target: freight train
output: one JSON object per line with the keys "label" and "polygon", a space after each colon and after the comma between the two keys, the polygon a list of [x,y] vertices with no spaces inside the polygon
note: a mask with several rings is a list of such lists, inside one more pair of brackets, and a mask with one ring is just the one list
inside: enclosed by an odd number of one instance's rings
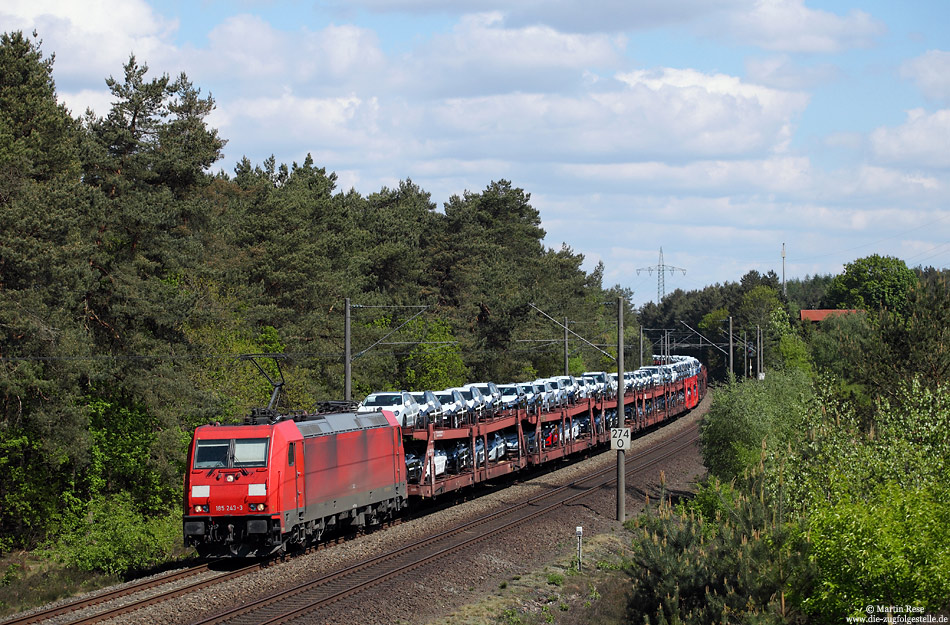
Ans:
{"label": "freight train", "polygon": [[257,409],[239,425],[209,425],[196,428],[188,454],[183,506],[183,541],[205,557],[241,557],[264,556],[315,543],[328,531],[374,526],[394,517],[417,500],[432,498],[533,466],[544,465],[575,454],[600,450],[609,443],[610,427],[626,426],[638,431],[675,418],[696,406],[706,391],[706,370],[694,358],[673,356],[648,376],[624,376],[627,383],[619,401],[608,385],[594,393],[545,408],[521,405],[453,420],[423,419],[404,427],[391,411],[359,412],[351,402],[325,402],[309,413],[279,414],[271,409]]}

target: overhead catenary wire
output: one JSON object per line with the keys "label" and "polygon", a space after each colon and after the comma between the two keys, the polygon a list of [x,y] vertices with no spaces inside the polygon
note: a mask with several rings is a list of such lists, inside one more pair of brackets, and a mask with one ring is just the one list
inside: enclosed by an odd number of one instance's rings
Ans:
{"label": "overhead catenary wire", "polygon": [[386,335],[382,338],[363,350],[357,353],[353,357],[354,359],[360,357],[377,345],[381,344],[387,338],[391,336],[407,325],[413,320],[424,313],[430,306],[424,306],[424,307]]}
{"label": "overhead catenary wire", "polygon": [[[97,354],[0,356],[0,363],[76,361],[130,362],[167,361],[236,360],[246,357],[247,353],[211,352],[184,354],[169,353],[163,354]],[[439,347],[465,345],[460,341],[385,341],[431,307],[431,305],[369,305],[353,304],[352,308],[407,309],[418,309],[415,314],[368,347],[359,352],[356,357],[364,356],[369,350],[379,346],[428,345]],[[568,325],[586,325],[603,323],[594,321],[569,321],[567,326],[533,304],[529,303],[532,308],[561,328],[611,360],[616,360],[616,356],[602,348],[615,348],[616,344],[592,342],[571,329]],[[343,359],[341,352],[309,351],[262,353],[255,356],[295,360],[310,359],[321,359],[336,363]],[[642,328],[644,335],[669,332],[674,345],[687,348],[704,347],[705,343],[696,344],[683,340],[690,335],[675,328]],[[560,338],[545,339],[513,339],[515,343],[535,342],[541,344],[528,350],[532,352],[564,344],[564,340]],[[378,351],[380,356],[412,356],[412,352]],[[467,355],[481,355],[495,352],[485,349],[466,349]],[[640,346],[625,346],[624,352],[635,353],[640,350]],[[509,349],[508,353],[525,353],[526,350],[516,350]],[[571,353],[575,355],[581,353],[575,349]],[[710,345],[715,346],[714,342],[706,339]]]}
{"label": "overhead catenary wire", "polygon": [[616,357],[601,349],[589,341],[572,330],[564,324],[558,321],[529,301],[528,305],[556,324],[557,326],[562,328],[572,335],[596,349],[609,358],[613,359]]}

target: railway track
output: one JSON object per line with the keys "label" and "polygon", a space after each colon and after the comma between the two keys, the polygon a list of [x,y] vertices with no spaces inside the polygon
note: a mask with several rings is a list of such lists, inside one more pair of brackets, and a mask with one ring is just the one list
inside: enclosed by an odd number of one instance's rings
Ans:
{"label": "railway track", "polygon": [[[595,491],[616,482],[616,466],[610,466],[526,500],[382,555],[339,569],[321,577],[197,621],[193,625],[210,625],[214,623],[250,624],[283,623],[306,614],[310,615],[346,597],[363,592],[385,581],[411,572],[432,562],[514,529],[559,507],[581,499]],[[232,580],[260,569],[263,564],[257,563],[228,572],[215,572],[204,563],[173,574],[146,580],[67,604],[3,621],[1,625],[24,625],[36,623],[57,623],[83,625],[101,622]],[[680,452],[698,439],[698,422],[644,452],[628,455],[626,474],[632,475],[654,466]],[[201,577],[189,583],[187,579]]]}
{"label": "railway track", "polygon": [[[25,625],[46,622],[60,622],[72,625],[86,624],[99,622],[177,597],[219,583],[235,578],[260,568],[259,564],[250,565],[230,572],[224,572],[178,586],[173,586],[179,582],[211,572],[208,564],[200,564],[169,575],[146,579],[139,582],[62,605],[2,621],[2,625]],[[103,610],[92,611],[94,607],[115,602],[113,607],[106,606]],[[148,595],[138,599],[131,599],[136,595]],[[157,590],[163,586],[170,586],[165,590]],[[124,603],[125,598],[130,600]]]}
{"label": "railway track", "polygon": [[[384,554],[332,572],[321,577],[196,621],[192,625],[214,625],[226,623],[233,625],[270,625],[289,622],[305,616],[309,620],[320,620],[320,611],[345,598],[358,594],[399,576],[406,575],[437,560],[460,552],[498,535],[512,531],[531,520],[549,513],[555,508],[572,503],[616,482],[616,467],[608,467],[524,501],[512,505],[475,521],[464,523],[440,533]],[[644,471],[677,454],[698,440],[698,422],[651,449],[627,458],[626,476]]]}
{"label": "railway track", "polygon": [[167,576],[140,581],[132,585],[101,593],[91,597],[59,606],[27,614],[8,620],[2,621],[3,625],[27,625],[57,618],[65,615],[77,613],[92,607],[140,592],[144,592],[163,584],[172,583],[200,574],[208,570],[206,565],[198,565]]}

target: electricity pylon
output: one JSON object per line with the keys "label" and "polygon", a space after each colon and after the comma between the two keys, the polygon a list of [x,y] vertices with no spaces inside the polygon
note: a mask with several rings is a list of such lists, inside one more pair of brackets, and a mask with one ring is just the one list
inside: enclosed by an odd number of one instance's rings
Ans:
{"label": "electricity pylon", "polygon": [[659,306],[665,294],[665,272],[669,271],[671,275],[677,271],[681,271],[685,276],[686,272],[685,269],[664,264],[662,246],[659,251],[659,261],[657,265],[643,268],[636,269],[638,276],[641,271],[647,271],[651,276],[654,269],[658,272],[658,287],[657,306]]}

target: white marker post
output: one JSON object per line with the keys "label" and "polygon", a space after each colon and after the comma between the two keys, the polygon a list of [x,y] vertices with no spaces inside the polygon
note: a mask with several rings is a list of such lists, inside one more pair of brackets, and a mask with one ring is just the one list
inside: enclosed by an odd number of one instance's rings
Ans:
{"label": "white marker post", "polygon": [[582,542],[583,530],[582,526],[576,526],[577,548],[578,570],[579,572],[582,567]]}
{"label": "white marker post", "polygon": [[621,522],[625,521],[625,450],[630,446],[631,436],[631,432],[630,428],[611,428],[611,449],[617,450],[617,520]]}

